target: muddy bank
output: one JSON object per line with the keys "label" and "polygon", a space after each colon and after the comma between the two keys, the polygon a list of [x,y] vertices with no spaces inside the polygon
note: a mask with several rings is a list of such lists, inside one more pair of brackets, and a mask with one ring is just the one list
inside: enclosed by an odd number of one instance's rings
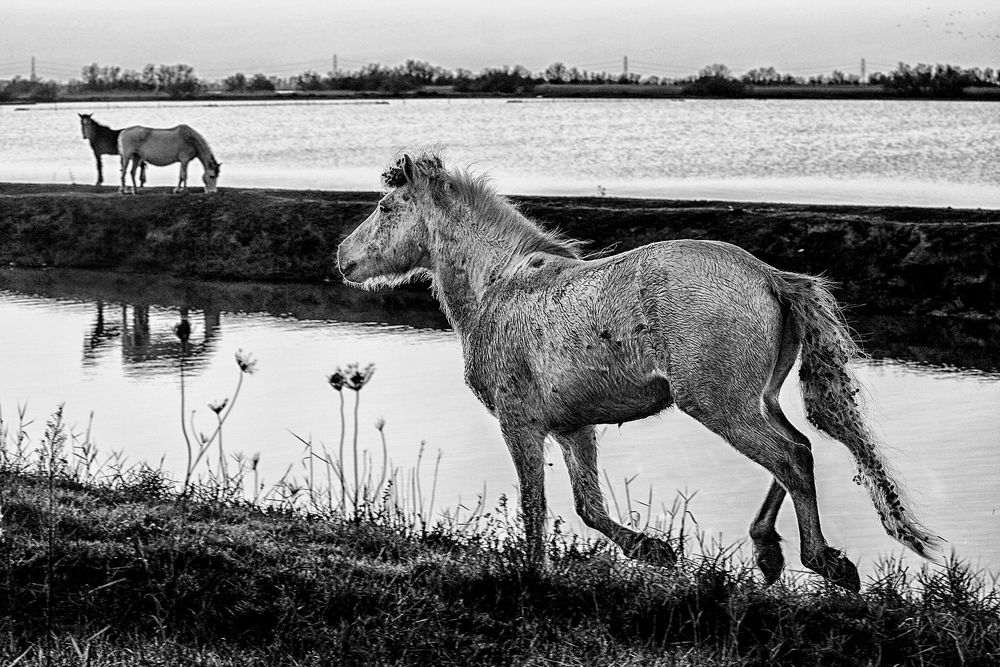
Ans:
{"label": "muddy bank", "polygon": [[[1000,319],[1000,211],[986,210],[700,202],[582,197],[514,197],[525,214],[587,242],[588,251],[624,251],[652,241],[679,238],[717,239],[738,244],[776,267],[823,274],[841,283],[838,296],[862,313],[891,312]],[[121,197],[110,188],[0,183],[0,263],[8,265],[77,267],[207,278],[318,282],[337,278],[330,259],[343,235],[369,214],[377,198],[376,193],[239,189],[224,188],[213,198],[197,193],[175,195],[157,188],[133,197]]]}

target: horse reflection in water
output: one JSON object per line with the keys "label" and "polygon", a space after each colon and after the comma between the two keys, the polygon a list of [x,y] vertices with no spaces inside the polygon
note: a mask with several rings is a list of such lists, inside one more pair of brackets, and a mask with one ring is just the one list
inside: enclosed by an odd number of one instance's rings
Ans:
{"label": "horse reflection in water", "polygon": [[778,401],[780,388],[799,356],[802,396],[810,422],[848,447],[887,533],[920,555],[928,556],[939,540],[915,520],[863,419],[848,362],[858,354],[835,301],[823,279],[777,270],[735,246],[720,242],[683,240],[655,243],[619,255],[584,261],[577,244],[545,231],[522,215],[482,179],[444,168],[438,156],[424,155],[415,160],[405,155],[382,174],[387,191],[374,212],[339,246],[338,265],[347,283],[367,288],[396,285],[426,276],[463,345],[466,382],[498,420],[518,473],[527,545],[533,563],[544,560],[544,441],[550,434],[561,446],[571,479],[576,509],[586,524],[602,532],[630,556],[657,564],[673,566],[676,552],[664,541],[631,530],[611,520],[599,486],[595,424],[617,424],[653,415],[675,404],[773,475],[772,484],[750,530],[758,564],[769,584],[777,579],[785,563],[774,521],[787,494],[791,496],[798,522],[803,565],[854,592],[861,587],[856,567],[842,552],[828,546],[820,526],[810,441],[784,415]]}
{"label": "horse reflection in water", "polygon": [[[120,313],[115,322],[109,317],[108,306],[101,300],[96,305],[97,311],[94,322],[85,340],[83,358],[84,366],[96,365],[103,350],[114,341],[120,339],[123,363],[127,367],[141,367],[146,371],[153,367],[173,370],[176,361],[184,357],[188,368],[196,368],[209,361],[221,328],[221,311],[214,309],[202,311],[201,338],[192,337],[184,348],[172,329],[174,324],[166,324],[159,330],[154,331],[150,324],[149,304],[123,304],[113,307]],[[188,321],[190,312],[189,308],[180,308],[180,319]]]}

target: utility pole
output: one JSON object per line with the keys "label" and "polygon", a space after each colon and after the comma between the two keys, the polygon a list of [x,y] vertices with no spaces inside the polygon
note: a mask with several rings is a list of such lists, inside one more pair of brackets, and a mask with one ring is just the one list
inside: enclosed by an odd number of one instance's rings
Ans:
{"label": "utility pole", "polygon": [[332,61],[332,72],[333,76],[337,76],[338,67],[337,58],[337,54],[333,54]]}
{"label": "utility pole", "polygon": [[863,85],[867,83],[866,72],[866,62],[865,58],[861,58],[860,77],[860,81]]}
{"label": "utility pole", "polygon": [[628,58],[626,54],[624,57],[623,55],[623,75],[626,80],[628,79]]}
{"label": "utility pole", "polygon": [[33,55],[31,58],[31,67],[30,80],[33,82],[37,80],[36,73],[35,61],[35,57]]}

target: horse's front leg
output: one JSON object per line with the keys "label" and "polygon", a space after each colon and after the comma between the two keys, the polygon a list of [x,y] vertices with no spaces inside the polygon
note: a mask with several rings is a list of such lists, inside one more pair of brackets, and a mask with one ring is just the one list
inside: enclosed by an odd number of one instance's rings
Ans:
{"label": "horse's front leg", "polygon": [[631,530],[610,519],[600,487],[597,460],[597,444],[594,426],[587,426],[576,430],[552,433],[561,446],[570,476],[576,511],[587,526],[599,531],[619,546],[627,556],[657,565],[671,567],[676,563],[677,555],[666,541]]}
{"label": "horse's front leg", "polygon": [[181,160],[180,167],[178,184],[174,191],[176,193],[182,192],[186,186],[187,178],[187,169],[188,163]]}
{"label": "horse's front leg", "polygon": [[97,181],[95,187],[101,186],[103,182],[103,167],[101,155],[99,153],[95,153],[95,157],[97,170]]}
{"label": "horse's front leg", "polygon": [[544,527],[546,511],[546,503],[544,487],[544,444],[545,432],[537,428],[501,423],[503,436],[511,454],[519,480],[521,505],[525,530],[526,546],[526,553],[529,565],[534,568],[541,567],[544,562]]}

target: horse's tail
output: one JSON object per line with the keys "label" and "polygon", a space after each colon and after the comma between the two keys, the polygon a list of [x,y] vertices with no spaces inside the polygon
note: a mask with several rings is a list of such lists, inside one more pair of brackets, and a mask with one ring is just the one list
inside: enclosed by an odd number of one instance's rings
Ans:
{"label": "horse's tail", "polygon": [[883,526],[888,535],[923,557],[934,559],[933,552],[939,550],[940,540],[919,523],[907,508],[908,503],[899,482],[895,480],[873,436],[866,425],[863,409],[855,397],[860,391],[860,386],[848,367],[849,360],[861,356],[861,352],[853,340],[838,303],[831,292],[829,282],[818,277],[786,272],[774,272],[771,285],[780,302],[791,316],[791,321],[801,345],[800,383],[807,418],[815,427],[846,445],[856,462],[858,473],[855,479],[867,489]]}

